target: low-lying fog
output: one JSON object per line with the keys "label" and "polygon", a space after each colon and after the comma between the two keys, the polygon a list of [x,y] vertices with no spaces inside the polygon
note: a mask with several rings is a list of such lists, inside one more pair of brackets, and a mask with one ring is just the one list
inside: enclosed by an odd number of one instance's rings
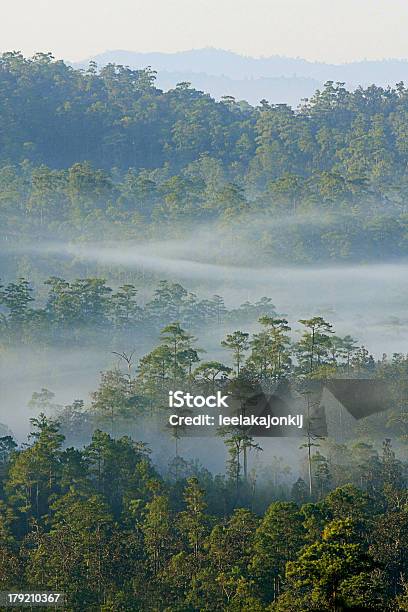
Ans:
{"label": "low-lying fog", "polygon": [[[271,297],[278,311],[286,314],[293,328],[294,337],[298,337],[298,319],[320,314],[331,322],[338,335],[350,334],[363,344],[378,358],[384,353],[408,352],[408,314],[406,305],[408,296],[408,262],[402,261],[397,263],[282,267],[278,265],[236,265],[223,263],[221,255],[211,250],[214,246],[207,243],[205,249],[199,239],[193,237],[188,241],[147,242],[135,246],[119,244],[101,245],[54,244],[18,249],[21,254],[53,257],[56,275],[68,259],[72,263],[72,277],[76,276],[75,265],[82,264],[99,275],[101,270],[106,271],[104,275],[112,286],[116,286],[115,269],[142,273],[148,280],[150,292],[160,278],[181,282],[186,288],[202,297],[218,294],[224,297],[227,306],[231,308],[248,300],[252,302],[264,296]],[[57,403],[67,404],[78,398],[89,400],[89,394],[98,384],[100,370],[113,366],[117,362],[110,351],[62,351],[48,350],[39,357],[31,349],[17,352],[2,365],[0,377],[2,392],[0,408],[0,421],[7,424],[20,439],[27,433],[30,414],[27,404],[33,392],[45,387],[55,392]],[[202,332],[198,343],[210,353],[227,361],[229,357],[220,350],[219,343],[225,330],[220,329],[220,337],[215,341],[213,332],[207,337]],[[281,442],[274,440],[274,447],[279,452]],[[134,347],[122,347],[126,350]]]}
{"label": "low-lying fog", "polygon": [[65,258],[73,258],[77,261],[92,263],[108,267],[111,273],[115,266],[141,272],[148,275],[180,282],[188,289],[196,292],[203,297],[216,293],[223,296],[228,307],[237,306],[246,300],[255,301],[263,296],[271,297],[279,312],[285,313],[295,329],[297,319],[315,315],[322,315],[334,325],[336,332],[341,335],[350,334],[377,356],[408,351],[408,313],[406,307],[408,296],[408,262],[350,265],[299,266],[293,267],[275,265],[265,267],[215,264],[208,261],[215,259],[212,252],[203,253],[199,240],[196,247],[191,240],[187,242],[173,241],[127,246],[117,244],[107,246],[71,244],[43,247],[46,252]]}

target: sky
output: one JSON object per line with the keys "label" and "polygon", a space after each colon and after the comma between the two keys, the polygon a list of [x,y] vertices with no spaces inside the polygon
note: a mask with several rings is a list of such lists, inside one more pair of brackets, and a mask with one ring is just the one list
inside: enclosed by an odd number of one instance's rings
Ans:
{"label": "sky", "polygon": [[331,63],[339,63],[365,59],[408,58],[408,0],[35,0],[22,0],[18,2],[3,4],[0,17],[0,50],[20,50],[27,56],[39,51],[50,51],[58,58],[74,61],[82,60],[107,50],[150,51],[172,52],[205,47],[222,48],[255,57],[281,55]]}

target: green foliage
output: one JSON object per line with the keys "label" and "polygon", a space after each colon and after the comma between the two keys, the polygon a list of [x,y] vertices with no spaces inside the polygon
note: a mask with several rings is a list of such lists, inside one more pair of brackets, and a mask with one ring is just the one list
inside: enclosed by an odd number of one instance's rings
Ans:
{"label": "green foliage", "polygon": [[[234,245],[238,238],[257,245],[255,261],[285,260],[289,262],[365,260],[406,255],[406,215],[403,203],[407,193],[407,90],[402,84],[386,89],[374,86],[349,92],[342,83],[329,82],[296,111],[283,104],[272,105],[263,100],[258,107],[225,99],[219,102],[183,83],[166,93],[155,87],[155,72],[149,68],[137,70],[111,64],[98,71],[93,64],[86,70],[76,70],[44,53],[29,59],[14,51],[0,55],[0,128],[2,135],[0,150],[0,220],[6,239],[55,237],[80,239],[159,237],[186,234],[190,225],[205,222],[219,230],[225,241]],[[181,320],[174,311],[168,320]]]}
{"label": "green foliage", "polygon": [[[64,590],[68,597],[67,610],[162,609],[236,611],[244,610],[313,611],[357,609],[380,610],[391,609],[394,601],[404,610],[406,595],[408,538],[406,508],[407,504],[406,485],[392,467],[396,459],[388,441],[384,446],[382,469],[379,479],[387,492],[391,483],[394,491],[387,504],[350,484],[333,490],[317,503],[309,503],[301,508],[294,502],[275,501],[259,517],[245,506],[217,515],[218,497],[223,495],[221,481],[198,467],[189,466],[196,474],[186,478],[188,464],[168,481],[159,476],[151,462],[145,445],[124,437],[115,439],[101,431],[95,431],[91,442],[82,449],[66,448],[58,424],[43,416],[33,420],[33,433],[29,444],[17,449],[10,437],[2,438],[2,459],[0,503],[0,581],[4,589],[37,589]],[[296,490],[300,498],[303,490],[298,479]],[[392,506],[398,498],[401,507]],[[182,490],[183,504],[178,503]]]}
{"label": "green foliage", "polygon": [[[135,285],[129,284],[122,285],[115,291],[100,277],[79,278],[70,282],[54,276],[44,281],[46,294],[40,285],[34,292],[33,284],[21,277],[17,282],[9,282],[0,292],[0,343],[6,347],[31,344],[68,346],[75,345],[99,345],[102,335],[105,345],[108,340],[113,347],[122,342],[146,340],[158,333],[159,328],[167,327],[162,333],[161,349],[172,354],[173,366],[172,376],[180,376],[186,368],[190,373],[202,350],[194,346],[194,336],[184,331],[184,327],[195,330],[211,327],[215,330],[221,322],[229,324],[250,322],[259,314],[267,315],[275,310],[270,298],[265,297],[253,304],[248,301],[235,309],[227,310],[220,296],[201,299],[176,282],[160,281],[151,298],[143,305],[139,304],[136,298],[138,291]],[[176,359],[174,355],[174,342],[176,342]]]}
{"label": "green foliage", "polygon": [[290,502],[274,502],[267,510],[256,532],[254,544],[254,555],[251,562],[251,568],[262,588],[262,594],[266,601],[277,598],[282,588],[286,563],[294,559],[304,543],[305,534],[301,514],[297,505]]}
{"label": "green foliage", "polygon": [[[7,359],[9,348],[89,346],[101,341],[118,359],[117,367],[104,372],[89,405],[81,400],[60,407],[52,391],[42,388],[34,393],[28,407],[37,413],[28,443],[18,446],[6,429],[0,440],[0,590],[64,590],[67,594],[66,610],[129,610],[222,612],[380,610],[408,609],[408,503],[405,446],[407,438],[407,356],[399,354],[377,361],[349,335],[339,337],[321,315],[299,320],[304,329],[296,341],[288,321],[277,312],[270,296],[228,310],[221,295],[200,298],[178,283],[162,280],[142,306],[137,292],[148,283],[122,271],[113,288],[107,284],[109,269],[91,277],[80,261],[67,260],[56,275],[53,252],[26,260],[4,249],[5,282],[0,288],[0,345]],[[373,86],[351,92],[331,81],[297,110],[263,101],[256,108],[225,96],[220,102],[184,83],[165,93],[155,87],[155,71],[112,65],[76,70],[44,53],[27,60],[17,51],[0,56],[0,219],[2,244],[31,245],[50,237],[86,246],[91,239],[119,239],[130,244],[151,238],[186,238],[194,224],[211,228],[208,251],[215,263],[261,264],[275,262],[358,261],[407,255],[406,215],[408,144],[407,137],[408,93],[403,83],[388,89]],[[249,394],[258,387],[303,390],[312,378],[316,385],[330,377],[378,378],[390,384],[390,411],[356,425],[362,439],[316,440],[308,429],[308,485],[303,465],[288,467],[279,456],[267,457],[262,471],[253,457],[263,449],[244,430],[235,427],[221,432],[227,451],[226,474],[214,474],[178,452],[179,430],[163,431],[163,414],[170,388],[212,393],[227,389],[236,395],[242,413]],[[197,336],[206,328],[219,340],[223,352],[202,362]],[[153,457],[160,463],[170,432],[176,440],[176,454],[165,467],[154,466],[144,435],[159,441]],[[134,368],[134,352],[117,352],[120,345],[146,349]],[[40,286],[43,266],[54,274]],[[252,254],[241,248],[243,242],[254,246]],[[390,433],[379,448],[386,425]]]}
{"label": "green foliage", "polygon": [[360,540],[351,519],[338,519],[326,524],[322,534],[322,540],[304,548],[300,554],[298,559],[287,563],[286,576],[290,586],[302,598],[307,597],[312,604],[312,609],[333,610],[344,604],[343,593],[349,593],[348,589],[355,588],[359,577],[362,582],[368,578],[370,569],[374,568],[367,555],[367,547]]}

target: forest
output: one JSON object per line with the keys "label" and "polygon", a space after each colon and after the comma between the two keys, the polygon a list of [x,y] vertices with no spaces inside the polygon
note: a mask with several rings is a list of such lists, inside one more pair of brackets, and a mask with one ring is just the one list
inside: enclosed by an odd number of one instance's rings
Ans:
{"label": "forest", "polygon": [[406,255],[406,210],[408,142],[406,127],[408,92],[402,82],[391,88],[371,87],[348,92],[342,83],[327,82],[324,89],[295,109],[283,104],[271,105],[263,99],[257,107],[226,97],[218,102],[184,82],[166,93],[156,88],[154,69],[132,70],[123,66],[109,65],[100,70],[92,63],[87,70],[77,70],[45,53],[29,59],[15,52],[0,56],[0,194],[1,238],[5,245],[14,240],[56,239],[91,240],[124,240],[188,236],[192,225],[210,225],[224,235],[239,232],[245,242],[256,242],[263,259],[293,262],[385,260]]}
{"label": "forest", "polygon": [[[407,610],[408,598],[405,579],[408,547],[408,516],[406,442],[408,438],[407,397],[408,357],[396,354],[378,362],[350,337],[340,338],[322,317],[301,321],[304,331],[298,343],[290,342],[288,321],[265,314],[258,319],[262,330],[253,335],[237,330],[221,341],[231,355],[230,366],[215,360],[201,359],[197,340],[176,322],[162,328],[159,343],[135,365],[131,354],[120,353],[120,366],[102,373],[100,385],[86,405],[81,399],[68,406],[58,405],[53,393],[46,388],[33,394],[28,407],[40,414],[32,419],[29,442],[18,446],[10,433],[0,438],[1,482],[1,547],[0,578],[2,590],[36,588],[65,591],[67,598],[66,610],[306,610]],[[391,382],[391,409],[355,423],[351,436],[341,442],[333,438],[308,434],[294,442],[301,452],[300,465],[293,469],[284,458],[274,455],[262,465],[254,457],[267,452],[268,440],[250,437],[242,428],[228,428],[218,433],[227,451],[225,471],[214,475],[196,460],[183,457],[185,441],[181,431],[164,427],[167,389],[176,387],[207,392],[225,388],[228,382],[241,385],[257,382],[272,386],[289,379],[300,391],[306,380],[369,376]],[[173,439],[172,450],[166,449],[167,463],[159,466],[152,460],[152,448],[143,439],[148,426],[155,429],[155,443],[165,445],[164,438]],[[307,449],[312,450],[308,480]],[[397,457],[390,435],[397,442]]]}
{"label": "forest", "polygon": [[[297,108],[261,100],[257,106],[226,96],[219,101],[183,82],[167,92],[156,87],[154,67],[131,68],[113,64],[77,69],[45,52],[28,59],[15,51],[0,55],[0,591],[64,591],[64,610],[182,612],[340,612],[347,610],[408,611],[408,375],[406,299],[408,160],[408,90],[402,82],[387,88],[372,86],[348,91],[342,83],[331,81]],[[168,392],[177,389],[197,394],[230,393],[241,401],[255,390],[271,395],[281,393],[294,413],[303,413],[306,425],[297,437],[258,437],[239,427],[219,428],[212,436],[193,437],[180,426],[169,426]],[[327,394],[328,383],[341,380],[384,385],[388,395],[379,411],[359,419]],[[320,418],[324,432],[314,426]]]}
{"label": "forest", "polygon": [[150,336],[155,337],[159,328],[176,320],[194,331],[227,323],[231,325],[249,322],[262,315],[276,315],[276,309],[270,297],[263,297],[254,303],[245,302],[237,308],[227,309],[223,298],[217,295],[202,299],[178,283],[162,280],[154,290],[151,299],[145,304],[138,304],[138,288],[132,284],[120,285],[115,292],[103,278],[79,278],[70,282],[58,277],[51,277],[43,282],[47,291],[40,304],[29,280],[20,278],[0,287],[0,341],[4,348],[35,343],[39,345],[68,346],[77,345],[81,346],[100,343],[102,330],[104,345],[123,343],[146,341]]}

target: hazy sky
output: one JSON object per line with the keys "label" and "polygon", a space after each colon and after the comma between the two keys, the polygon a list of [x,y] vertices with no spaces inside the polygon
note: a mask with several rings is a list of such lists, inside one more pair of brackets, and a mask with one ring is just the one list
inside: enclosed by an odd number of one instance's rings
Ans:
{"label": "hazy sky", "polygon": [[39,51],[52,51],[57,57],[78,60],[106,50],[121,49],[136,51],[174,51],[211,46],[255,56],[279,54],[329,62],[340,62],[366,58],[408,57],[408,0],[34,0],[22,0],[18,2],[3,4],[0,16],[0,44],[2,50],[22,50],[26,55]]}

